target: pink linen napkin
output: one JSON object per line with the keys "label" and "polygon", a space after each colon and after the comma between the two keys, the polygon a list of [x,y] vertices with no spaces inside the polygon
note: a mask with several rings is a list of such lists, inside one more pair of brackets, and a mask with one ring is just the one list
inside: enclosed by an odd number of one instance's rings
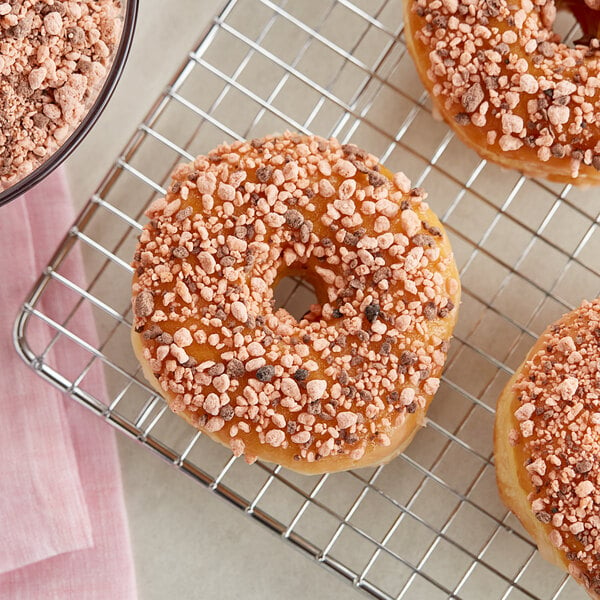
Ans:
{"label": "pink linen napkin", "polygon": [[[23,299],[47,263],[73,219],[73,209],[62,171],[58,171],[20,199],[0,209],[0,237],[3,247],[0,253],[0,446],[0,600],[22,600],[136,598],[136,588],[114,432],[98,418],[66,397],[35,374],[16,354],[12,341],[12,326]],[[79,330],[88,341],[96,338],[92,314],[85,311],[79,314]],[[63,274],[77,281],[82,277],[82,262],[77,256],[66,265]],[[101,370],[95,368],[87,378],[87,386],[103,393],[104,383]],[[74,348],[57,348],[56,365],[66,367],[74,358],[68,355]],[[52,296],[43,297],[43,311],[61,303],[60,290],[56,289]]]}

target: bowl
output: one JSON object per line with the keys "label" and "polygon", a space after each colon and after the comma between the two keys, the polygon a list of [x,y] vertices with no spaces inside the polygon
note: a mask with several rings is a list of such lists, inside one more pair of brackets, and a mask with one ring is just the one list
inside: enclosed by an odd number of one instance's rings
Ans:
{"label": "bowl", "polygon": [[123,0],[122,17],[122,27],[119,42],[111,58],[111,62],[103,83],[93,95],[83,117],[62,143],[28,174],[4,190],[0,191],[0,206],[5,204],[20,196],[45,178],[65,160],[77,147],[90,131],[108,103],[113,93],[121,75],[132,43],[138,8],[138,0]]}

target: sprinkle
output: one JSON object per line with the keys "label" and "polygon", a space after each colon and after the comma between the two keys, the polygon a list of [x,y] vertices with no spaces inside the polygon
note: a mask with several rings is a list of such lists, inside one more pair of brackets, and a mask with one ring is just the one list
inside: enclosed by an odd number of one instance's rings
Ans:
{"label": "sprinkle", "polygon": [[421,229],[421,220],[415,212],[407,209],[402,211],[400,220],[403,228],[407,236],[410,238],[414,237]]}
{"label": "sprinkle", "polygon": [[300,390],[297,383],[291,378],[283,378],[281,382],[281,392],[285,395],[290,397],[297,401],[300,400],[301,396]]}
{"label": "sprinkle", "polygon": [[575,492],[578,497],[581,498],[588,496],[595,490],[594,486],[589,480],[585,480],[576,485]]}
{"label": "sprinkle", "polygon": [[185,328],[179,328],[173,335],[174,343],[181,347],[185,347],[189,346],[193,343],[193,339],[189,329]]}
{"label": "sprinkle", "polygon": [[548,117],[550,121],[553,125],[558,126],[562,125],[568,122],[570,115],[570,109],[566,106],[561,106],[553,105],[548,108]]}
{"label": "sprinkle", "polygon": [[293,442],[297,444],[303,444],[307,443],[310,439],[310,433],[307,431],[301,431],[291,436],[292,443]]}
{"label": "sprinkle", "polygon": [[571,400],[577,390],[579,383],[577,379],[573,377],[568,377],[562,382],[557,386],[557,390],[560,394],[563,400]]}
{"label": "sprinkle", "polygon": [[323,380],[315,379],[317,380],[310,380],[307,384],[306,388],[308,395],[311,400],[321,399],[327,387],[327,382]]}
{"label": "sprinkle", "polygon": [[246,323],[248,319],[248,315],[246,307],[242,302],[236,301],[231,304],[231,313],[234,318],[238,321],[242,323]]}
{"label": "sprinkle", "polygon": [[219,416],[214,416],[205,423],[204,429],[210,433],[219,431],[223,428],[225,423],[223,418]]}
{"label": "sprinkle", "polygon": [[267,432],[265,436],[265,441],[270,445],[274,447],[279,447],[285,440],[285,436],[284,432],[278,429],[274,429]]}

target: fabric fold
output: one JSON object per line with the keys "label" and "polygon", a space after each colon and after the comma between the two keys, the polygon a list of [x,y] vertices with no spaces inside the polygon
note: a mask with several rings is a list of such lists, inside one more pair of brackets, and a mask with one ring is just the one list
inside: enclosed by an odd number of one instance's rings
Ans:
{"label": "fabric fold", "polygon": [[[4,364],[0,377],[0,451],[3,457],[0,463],[0,599],[94,599],[117,598],[127,600],[136,598],[135,578],[114,431],[94,415],[65,396],[34,373],[17,355],[12,344],[12,325],[25,296],[47,263],[73,220],[73,211],[64,176],[60,169],[23,197],[0,210],[0,230],[6,251],[0,254],[0,273],[6,283],[0,285],[0,356]],[[53,363],[61,373],[90,360],[74,344],[57,344],[53,349]],[[73,304],[73,293],[57,285],[42,295],[40,309],[51,315],[66,313],[64,308]],[[75,316],[77,333],[91,343],[98,343],[91,308],[84,303]],[[61,269],[62,276],[82,284],[84,278],[82,261],[75,247]],[[86,388],[104,397],[104,379],[101,365],[94,365],[86,376]],[[41,348],[49,342],[51,333],[40,327],[35,340]]]}

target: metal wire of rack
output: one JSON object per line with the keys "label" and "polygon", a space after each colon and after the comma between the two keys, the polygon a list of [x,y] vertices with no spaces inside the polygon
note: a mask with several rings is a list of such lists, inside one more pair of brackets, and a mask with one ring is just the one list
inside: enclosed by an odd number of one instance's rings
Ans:
{"label": "metal wire of rack", "polygon": [[[434,116],[405,49],[399,0],[229,0],[150,112],[82,212],[23,306],[15,327],[15,343],[23,358],[43,377],[177,467],[367,594],[379,599],[468,598],[564,600],[582,594],[563,574],[543,561],[521,526],[499,502],[495,485],[491,435],[496,396],[546,324],[587,297],[599,295],[600,273],[594,265],[600,243],[598,194],[529,179],[486,163],[464,148]],[[403,455],[387,466],[331,475],[304,477],[270,464],[247,466],[173,415],[145,381],[129,347],[131,259],[145,206],[163,191],[174,163],[189,160],[224,140],[248,138],[286,129],[330,135],[368,148],[393,170],[402,170],[430,192],[430,203],[447,226],[460,268],[464,291],[460,318],[441,387],[431,409],[428,424]],[[312,291],[300,281],[285,281],[277,292],[280,303],[293,313],[308,305]],[[91,311],[98,325],[99,340],[88,340],[78,329],[78,319]],[[86,261],[88,283],[69,277],[69,265],[80,253]],[[106,393],[87,387],[91,372],[103,369],[107,380]],[[76,359],[68,366],[56,364],[58,349],[73,345]],[[43,302],[60,287],[71,299],[60,306]],[[577,33],[566,23],[566,36]]]}

